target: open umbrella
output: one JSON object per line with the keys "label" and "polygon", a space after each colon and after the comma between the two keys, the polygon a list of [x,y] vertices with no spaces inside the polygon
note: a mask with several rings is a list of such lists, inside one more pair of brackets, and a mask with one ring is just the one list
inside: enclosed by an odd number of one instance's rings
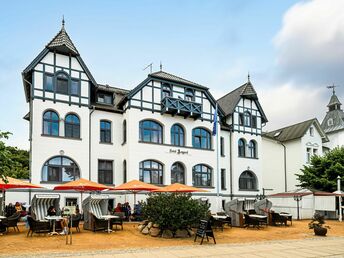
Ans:
{"label": "open umbrella", "polygon": [[142,191],[151,191],[160,189],[160,187],[137,180],[133,180],[118,186],[114,188],[111,189],[116,190],[125,190],[134,193],[134,204],[136,204],[136,193]]}
{"label": "open umbrella", "polygon": [[73,190],[77,191],[81,193],[81,200],[80,211],[81,209],[83,196],[83,192],[96,191],[100,191],[108,189],[113,189],[112,187],[97,183],[86,179],[80,178],[80,179],[73,181],[54,187],[54,190]]}
{"label": "open umbrella", "polygon": [[5,204],[5,191],[9,189],[28,188],[43,188],[40,186],[36,185],[17,179],[10,177],[6,177],[4,181],[4,178],[0,178],[0,188],[2,192],[3,201],[1,205],[2,205],[2,212],[4,212]]}
{"label": "open umbrella", "polygon": [[183,193],[200,192],[207,192],[206,190],[200,189],[195,187],[189,186],[183,184],[177,183],[175,183],[168,186],[163,187],[159,188],[161,189],[153,190],[153,192],[178,192]]}

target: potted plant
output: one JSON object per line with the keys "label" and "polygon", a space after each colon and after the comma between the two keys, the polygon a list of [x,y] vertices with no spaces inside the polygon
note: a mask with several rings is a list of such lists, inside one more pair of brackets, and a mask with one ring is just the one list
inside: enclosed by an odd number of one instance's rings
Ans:
{"label": "potted plant", "polygon": [[318,213],[315,213],[313,216],[312,221],[307,225],[309,225],[309,229],[313,229],[315,234],[315,235],[320,236],[326,236],[327,232],[327,228],[328,230],[330,227],[326,225],[324,225],[325,223],[324,216]]}

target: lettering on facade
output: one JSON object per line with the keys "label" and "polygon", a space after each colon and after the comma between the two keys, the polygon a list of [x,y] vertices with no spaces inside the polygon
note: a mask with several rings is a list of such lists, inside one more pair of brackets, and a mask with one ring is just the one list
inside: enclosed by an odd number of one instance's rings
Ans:
{"label": "lettering on facade", "polygon": [[170,148],[169,153],[182,154],[183,155],[188,154],[188,151],[183,151],[179,149],[171,149]]}

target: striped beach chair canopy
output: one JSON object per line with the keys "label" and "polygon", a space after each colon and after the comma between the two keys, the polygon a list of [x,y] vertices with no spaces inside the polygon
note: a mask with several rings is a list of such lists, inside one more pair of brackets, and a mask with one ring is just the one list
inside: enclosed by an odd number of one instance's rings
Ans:
{"label": "striped beach chair canopy", "polygon": [[45,220],[45,218],[47,215],[48,208],[51,206],[54,206],[56,210],[59,210],[60,196],[59,194],[35,194],[31,202],[31,211],[33,218],[39,221],[41,220]]}
{"label": "striped beach chair canopy", "polygon": [[107,195],[100,194],[96,195],[91,195],[83,201],[83,211],[86,215],[86,213],[91,213],[100,219],[102,215],[106,215],[108,210],[108,206],[109,196]]}

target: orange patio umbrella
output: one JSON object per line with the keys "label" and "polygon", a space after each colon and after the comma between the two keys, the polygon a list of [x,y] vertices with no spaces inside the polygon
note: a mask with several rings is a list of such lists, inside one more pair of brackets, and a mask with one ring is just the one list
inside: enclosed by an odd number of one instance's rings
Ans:
{"label": "orange patio umbrella", "polygon": [[80,178],[80,179],[66,183],[65,184],[54,187],[54,190],[73,190],[77,191],[81,193],[81,205],[82,207],[83,192],[90,191],[100,191],[108,189],[113,189],[112,187],[101,184],[82,178]]}
{"label": "orange patio umbrella", "polygon": [[174,184],[169,185],[153,191],[154,192],[178,192],[183,193],[200,192],[208,192],[208,191],[194,187],[185,185],[183,184],[178,183],[174,183]]}
{"label": "orange patio umbrella", "polygon": [[111,189],[116,190],[125,190],[134,193],[134,205],[136,202],[136,193],[142,191],[151,191],[160,189],[160,187],[150,184],[137,180],[133,180],[128,182],[113,188]]}
{"label": "orange patio umbrella", "polygon": [[3,199],[2,206],[2,210],[4,213],[5,201],[5,191],[9,189],[28,188],[43,188],[43,187],[36,185],[17,179],[10,177],[8,177],[4,178],[0,177],[0,188],[2,192]]}

